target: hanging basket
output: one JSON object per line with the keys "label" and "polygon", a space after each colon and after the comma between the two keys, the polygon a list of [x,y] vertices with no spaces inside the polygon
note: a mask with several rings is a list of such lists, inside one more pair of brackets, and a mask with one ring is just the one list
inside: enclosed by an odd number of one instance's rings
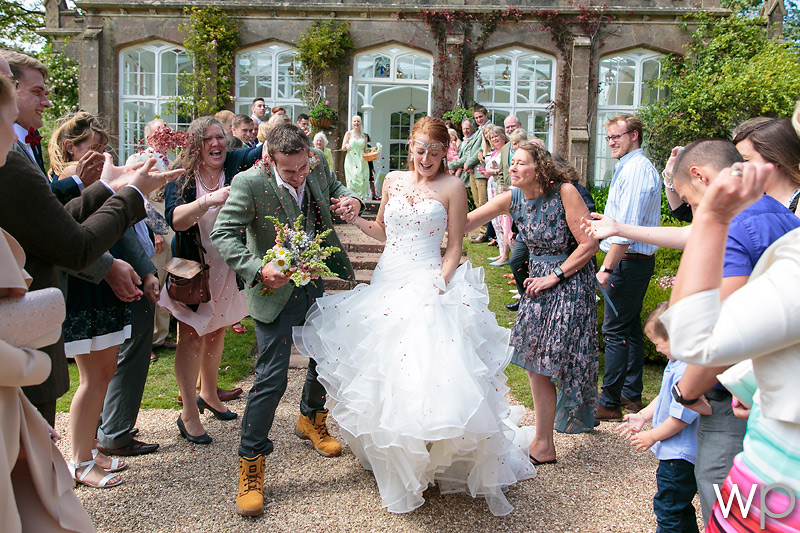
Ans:
{"label": "hanging basket", "polygon": [[380,153],[376,150],[375,151],[365,152],[362,156],[364,160],[369,162],[374,161],[377,159]]}
{"label": "hanging basket", "polygon": [[311,117],[310,122],[316,127],[322,129],[330,128],[333,124],[333,119],[327,118],[315,118]]}

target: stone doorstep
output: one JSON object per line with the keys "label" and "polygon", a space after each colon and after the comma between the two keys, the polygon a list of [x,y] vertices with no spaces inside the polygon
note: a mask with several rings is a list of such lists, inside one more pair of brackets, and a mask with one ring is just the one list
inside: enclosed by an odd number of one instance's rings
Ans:
{"label": "stone doorstep", "polygon": [[374,270],[381,255],[379,252],[363,252],[358,250],[348,252],[348,256],[355,270]]}

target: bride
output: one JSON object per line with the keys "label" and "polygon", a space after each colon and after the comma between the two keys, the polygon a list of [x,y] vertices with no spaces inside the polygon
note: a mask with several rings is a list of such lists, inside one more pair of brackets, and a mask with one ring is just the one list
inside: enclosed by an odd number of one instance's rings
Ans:
{"label": "bride", "polygon": [[[450,139],[445,124],[437,118],[423,117],[413,125],[409,142],[409,171],[387,174],[376,222],[352,216],[347,219],[368,235],[387,244],[369,285],[358,285],[353,291],[323,297],[310,309],[304,326],[294,328],[294,340],[300,351],[316,360],[319,378],[336,404],[331,411],[346,441],[363,466],[374,473],[384,507],[395,513],[410,512],[424,503],[423,491],[437,482],[442,493],[461,492],[485,498],[493,515],[505,515],[514,510],[503,494],[511,484],[536,474],[525,453],[530,440],[520,436],[504,418],[508,415],[504,369],[510,361],[509,332],[498,325],[488,306],[488,294],[481,269],[472,268],[468,262],[459,267],[468,201],[462,181],[448,173],[442,162]],[[444,257],[440,248],[446,232],[448,236]]]}

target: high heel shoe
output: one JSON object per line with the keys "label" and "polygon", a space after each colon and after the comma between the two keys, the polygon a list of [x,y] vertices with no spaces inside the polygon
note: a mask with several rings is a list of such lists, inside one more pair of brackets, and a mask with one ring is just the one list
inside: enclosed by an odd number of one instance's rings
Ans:
{"label": "high heel shoe", "polygon": [[206,409],[210,410],[217,419],[225,421],[236,419],[238,415],[230,410],[223,411],[218,411],[209,405],[198,394],[196,401],[197,406],[200,413],[203,414]]}
{"label": "high heel shoe", "polygon": [[190,442],[196,444],[200,444],[204,445],[212,443],[212,439],[206,432],[202,435],[198,436],[194,436],[188,433],[185,427],[180,415],[177,420],[177,425],[179,429],[181,436],[185,438]]}

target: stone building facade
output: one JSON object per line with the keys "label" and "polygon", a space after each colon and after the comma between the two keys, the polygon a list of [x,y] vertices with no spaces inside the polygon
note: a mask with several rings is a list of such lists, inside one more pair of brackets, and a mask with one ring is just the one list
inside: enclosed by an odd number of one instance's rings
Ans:
{"label": "stone building facade", "polygon": [[[206,0],[76,0],[80,13],[69,9],[63,0],[46,0],[46,27],[40,32],[54,41],[59,49],[80,62],[80,108],[100,114],[118,136],[120,159],[132,151],[145,123],[158,114],[174,125],[184,125],[186,120],[166,112],[165,103],[178,92],[178,73],[192,71],[179,26],[189,20],[183,9],[188,5],[217,5],[235,19],[239,27],[239,50],[235,57],[234,111],[248,113],[254,96],[265,97],[268,106],[282,105],[294,116],[305,109],[300,97],[294,54],[299,37],[316,20],[347,20],[355,46],[349,69],[325,75],[326,98],[339,110],[342,120],[329,136],[335,149],[352,113],[362,114],[366,131],[384,147],[378,173],[405,165],[404,141],[413,120],[424,113],[438,115],[458,104],[485,104],[498,124],[511,112],[521,117],[525,129],[543,139],[551,150],[566,155],[591,182],[610,181],[613,164],[603,138],[602,122],[608,115],[633,110],[659,96],[647,83],[660,75],[663,55],[681,52],[691,33],[691,16],[699,12],[723,13],[718,0],[614,0],[608,5],[586,0],[587,6],[568,0],[487,1],[483,0],[311,0],[291,5],[287,2],[244,0],[213,2]],[[503,12],[505,20],[493,26],[483,14]],[[444,21],[437,32],[432,20]]]}

